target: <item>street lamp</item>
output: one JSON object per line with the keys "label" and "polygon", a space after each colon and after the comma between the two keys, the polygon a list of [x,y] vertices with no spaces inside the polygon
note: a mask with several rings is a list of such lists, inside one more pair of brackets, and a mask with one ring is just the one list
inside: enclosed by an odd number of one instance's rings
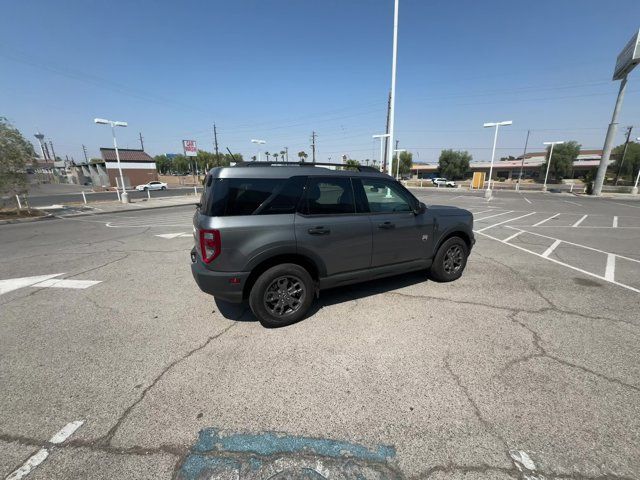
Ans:
{"label": "street lamp", "polygon": [[494,162],[495,153],[497,141],[498,131],[500,126],[505,126],[512,125],[513,121],[501,121],[503,122],[498,122],[484,123],[484,128],[495,127],[495,131],[493,145],[491,160],[489,175],[487,186],[485,193],[485,198],[490,199],[492,195],[491,185],[492,173]]}
{"label": "street lamp", "polygon": [[118,148],[116,138],[115,131],[115,127],[126,127],[128,126],[127,122],[119,121],[113,121],[99,118],[95,118],[94,121],[97,124],[106,125],[110,125],[111,127],[113,139],[120,179],[122,189],[121,200],[122,203],[128,203],[129,201],[128,194],[126,193],[124,180],[120,160]]}
{"label": "street lamp", "polygon": [[547,180],[552,159],[554,145],[564,144],[564,141],[556,141],[554,142],[543,142],[544,145],[550,145],[550,151],[549,158],[547,162],[547,166],[543,187],[543,191],[547,191]]}
{"label": "street lamp", "polygon": [[261,152],[260,145],[266,144],[266,142],[265,140],[255,139],[251,139],[251,143],[257,144],[258,146],[258,161],[261,161]]}
{"label": "street lamp", "polygon": [[389,136],[391,149],[389,149],[389,156],[388,163],[391,171],[391,166],[393,154],[391,150],[394,145],[395,119],[396,82],[397,60],[398,38],[398,22],[399,0],[395,0],[394,7],[393,41],[392,62],[392,70],[391,89],[389,101]]}
{"label": "street lamp", "polygon": [[[400,177],[399,172],[399,168],[400,162],[399,155],[397,155],[396,175],[396,177],[397,181]],[[398,154],[402,152],[406,152],[406,149],[394,149],[393,152]]]}
{"label": "street lamp", "polygon": [[[640,169],[636,178],[634,186],[631,191],[631,192],[633,195],[637,195],[638,193],[638,185],[640,178]],[[637,137],[636,140],[639,141],[640,141],[640,137]]]}
{"label": "street lamp", "polygon": [[378,134],[376,135],[372,135],[372,138],[379,138],[380,140],[380,171],[383,172],[384,170],[385,161],[383,160],[384,150],[384,140],[382,139],[390,137],[390,134]]}

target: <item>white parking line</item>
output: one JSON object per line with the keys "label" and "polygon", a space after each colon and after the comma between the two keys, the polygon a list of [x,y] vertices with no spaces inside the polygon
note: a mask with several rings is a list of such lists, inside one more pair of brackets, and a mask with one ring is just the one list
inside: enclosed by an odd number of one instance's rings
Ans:
{"label": "white parking line", "polygon": [[[6,477],[6,480],[19,480],[23,478],[31,472],[35,468],[47,459],[49,455],[49,452],[47,448],[42,448],[33,455],[21,466]],[[61,444],[81,426],[83,425],[84,421],[78,420],[69,423],[51,437],[48,443],[55,444]]]}
{"label": "white parking line", "polygon": [[483,228],[477,231],[481,232],[488,229],[514,221],[534,214],[537,212],[530,212],[530,213],[506,220],[489,226]]}
{"label": "white parking line", "polygon": [[[544,257],[542,255],[515,244],[507,243],[505,241],[482,232],[476,232],[481,235],[509,246],[541,258],[581,273],[598,279],[603,280],[621,287],[640,294],[640,289],[612,280],[607,279],[603,276],[598,275],[582,269],[552,258]],[[581,246],[584,248],[590,248],[588,247]],[[526,232],[532,234],[534,232]]]}
{"label": "white parking line", "polygon": [[617,257],[613,254],[607,254],[607,259],[605,273],[605,278],[610,281],[614,281],[615,279],[615,257]]}
{"label": "white parking line", "polygon": [[612,228],[617,228],[618,226],[618,216],[614,216],[613,219]]}
{"label": "white parking line", "polygon": [[553,244],[549,247],[542,253],[542,257],[547,258],[557,247],[561,242],[561,240],[555,240]]}
{"label": "white parking line", "polygon": [[6,480],[17,480],[21,479],[27,475],[35,468],[43,462],[49,455],[49,451],[45,449],[41,449],[30,457],[23,465],[6,477]]}
{"label": "white parking line", "polygon": [[548,221],[557,217],[561,214],[559,213],[557,213],[552,216],[541,221],[533,225],[533,227],[535,227],[543,224]]}
{"label": "white parking line", "polygon": [[80,420],[76,420],[67,424],[48,441],[53,444],[58,444],[62,443],[70,436],[81,426],[83,425],[84,421]]}
{"label": "white parking line", "polygon": [[532,202],[526,198],[527,197],[522,196],[523,199],[530,204],[532,204]]}
{"label": "white parking line", "polygon": [[81,289],[85,289],[100,283],[102,281],[81,280],[75,280],[57,279],[53,278],[55,279],[51,279],[31,285],[32,287],[37,288],[58,288]]}
{"label": "white parking line", "polygon": [[573,227],[578,227],[588,216],[589,215],[585,215],[582,217],[571,226]]}
{"label": "white parking line", "polygon": [[575,202],[564,200],[564,202],[571,204],[576,205],[581,207],[582,205],[576,202]]}
{"label": "white parking line", "polygon": [[506,243],[520,235],[525,232],[522,230],[520,231],[518,231],[512,235],[502,241]]}
{"label": "white parking line", "polygon": [[514,212],[512,211],[508,211],[504,212],[492,215],[478,219],[475,219],[475,221],[482,221],[491,218],[507,214],[512,213]]}
{"label": "white parking line", "polygon": [[494,211],[491,209],[487,210],[485,210],[478,212],[473,212],[474,215],[478,215]]}

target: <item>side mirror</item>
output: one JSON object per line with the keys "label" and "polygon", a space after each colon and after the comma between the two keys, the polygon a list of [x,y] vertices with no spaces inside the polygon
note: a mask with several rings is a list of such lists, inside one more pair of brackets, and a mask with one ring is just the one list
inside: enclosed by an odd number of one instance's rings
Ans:
{"label": "side mirror", "polygon": [[196,208],[199,209],[202,207],[202,203],[198,202],[196,203],[195,204]]}
{"label": "side mirror", "polygon": [[422,202],[419,202],[418,207],[414,210],[414,214],[416,215],[424,213],[427,209],[426,205]]}

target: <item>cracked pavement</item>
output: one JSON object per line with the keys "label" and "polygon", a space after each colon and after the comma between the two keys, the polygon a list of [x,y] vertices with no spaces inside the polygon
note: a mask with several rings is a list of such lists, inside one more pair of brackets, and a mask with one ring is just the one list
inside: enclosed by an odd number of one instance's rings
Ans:
{"label": "cracked pavement", "polygon": [[[435,284],[419,272],[322,293],[313,315],[288,329],[264,330],[244,307],[219,305],[197,289],[189,270],[190,238],[163,239],[155,234],[190,231],[191,207],[177,208],[128,214],[128,222],[183,218],[185,226],[108,228],[105,223],[123,216],[109,215],[0,226],[0,279],[65,272],[64,278],[100,280],[100,284],[84,290],[25,288],[0,295],[0,474],[4,478],[42,446],[50,448],[50,456],[28,478],[174,478],[203,428],[212,427],[234,432],[274,432],[374,445],[392,445],[397,452],[390,465],[405,478],[458,479],[640,479],[640,294],[591,278],[480,235],[462,280],[449,284]],[[68,441],[58,445],[47,444],[49,437],[73,419],[86,421]],[[429,194],[439,202],[469,206],[475,198],[455,199],[448,193]],[[535,466],[533,470],[515,461],[513,452],[525,452]],[[639,255],[638,233],[632,245],[624,244],[624,252]],[[640,209],[627,207],[624,214],[640,218]],[[544,208],[556,208],[552,198],[541,197]],[[497,193],[497,202],[519,201]],[[608,206],[600,202],[592,208],[601,214]]]}

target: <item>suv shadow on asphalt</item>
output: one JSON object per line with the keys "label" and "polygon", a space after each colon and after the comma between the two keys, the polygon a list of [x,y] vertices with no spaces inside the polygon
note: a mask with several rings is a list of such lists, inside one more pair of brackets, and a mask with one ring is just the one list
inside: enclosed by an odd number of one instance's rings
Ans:
{"label": "suv shadow on asphalt", "polygon": [[[365,282],[344,287],[336,287],[322,291],[318,300],[313,305],[302,321],[308,320],[324,307],[355,300],[384,293],[409,286],[429,282],[427,271],[416,271],[394,276]],[[218,312],[227,319],[235,321],[248,322],[258,321],[251,311],[247,301],[240,304],[231,303],[215,298],[215,302]]]}

